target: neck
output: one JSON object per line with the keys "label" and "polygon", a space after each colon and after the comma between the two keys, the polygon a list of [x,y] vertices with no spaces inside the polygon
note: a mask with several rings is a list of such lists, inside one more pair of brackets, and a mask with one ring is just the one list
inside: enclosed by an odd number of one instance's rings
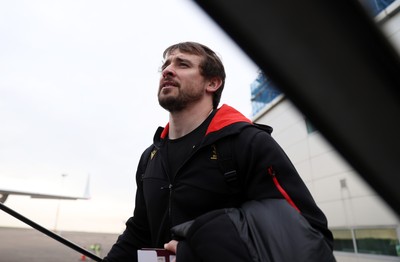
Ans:
{"label": "neck", "polygon": [[203,121],[210,115],[213,110],[212,105],[207,106],[199,105],[177,112],[170,113],[169,120],[169,133],[168,135],[170,139],[176,139],[184,136],[200,126]]}

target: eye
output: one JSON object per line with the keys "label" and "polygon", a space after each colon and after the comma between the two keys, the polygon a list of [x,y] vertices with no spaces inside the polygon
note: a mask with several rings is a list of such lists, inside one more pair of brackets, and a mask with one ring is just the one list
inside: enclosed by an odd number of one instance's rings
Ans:
{"label": "eye", "polygon": [[159,66],[159,71],[162,72],[167,66],[168,68],[168,66],[170,63],[170,61],[166,60],[167,61],[162,61],[161,64],[160,68]]}
{"label": "eye", "polygon": [[186,68],[190,66],[186,63],[184,62],[182,62],[178,65],[180,65],[180,67]]}

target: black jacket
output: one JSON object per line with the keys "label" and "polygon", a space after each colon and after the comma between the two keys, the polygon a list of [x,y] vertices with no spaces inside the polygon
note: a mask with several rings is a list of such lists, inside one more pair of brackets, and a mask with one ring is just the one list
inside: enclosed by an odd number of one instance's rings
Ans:
{"label": "black jacket", "polygon": [[228,208],[211,211],[201,216],[196,219],[174,227],[172,231],[179,240],[177,255],[177,262],[211,262],[218,261],[243,262],[335,262],[332,250],[320,232],[312,227],[302,215],[293,208],[283,199],[264,199],[257,201],[253,200],[245,203],[240,208]]}
{"label": "black jacket", "polygon": [[[161,247],[172,238],[170,229],[174,226],[193,219],[212,210],[224,208],[238,207],[246,201],[273,198],[285,198],[308,220],[311,225],[325,236],[328,242],[332,245],[332,236],[327,227],[327,221],[324,215],[316,205],[311,195],[292,164],[284,152],[266,130],[272,131],[272,129],[255,125],[240,113],[231,107],[224,105],[215,112],[204,138],[175,174],[169,174],[167,170],[165,142],[168,132],[168,125],[164,128],[159,128],[154,137],[154,143],[143,153],[139,163],[136,175],[137,190],[134,214],[127,222],[125,230],[107,256],[106,261],[135,261],[137,249],[145,247]],[[221,159],[217,148],[223,143],[228,143],[231,148],[233,161],[237,175],[237,179],[234,185],[228,184],[220,169]]]}

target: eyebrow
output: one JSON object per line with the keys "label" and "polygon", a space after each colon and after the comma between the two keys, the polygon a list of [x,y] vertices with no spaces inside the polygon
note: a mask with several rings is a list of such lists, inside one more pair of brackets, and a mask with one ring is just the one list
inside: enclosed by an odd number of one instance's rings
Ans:
{"label": "eyebrow", "polygon": [[[172,60],[176,60],[179,63],[183,62],[189,64],[187,65],[193,66],[193,62],[192,62],[188,59],[187,59],[180,57],[176,57],[173,59]],[[163,69],[169,65],[170,63],[171,65],[171,61],[170,59],[168,59],[164,61],[161,67]]]}
{"label": "eyebrow", "polygon": [[183,58],[178,57],[175,59],[179,62],[182,62],[187,63],[191,65],[193,65],[193,64],[190,60]]}

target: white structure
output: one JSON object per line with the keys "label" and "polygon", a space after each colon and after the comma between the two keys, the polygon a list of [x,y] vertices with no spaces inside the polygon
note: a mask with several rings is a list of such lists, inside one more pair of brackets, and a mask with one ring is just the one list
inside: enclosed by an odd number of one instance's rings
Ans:
{"label": "white structure", "polygon": [[[339,262],[349,261],[353,262],[364,261],[400,261],[400,222],[396,215],[347,163],[326,141],[319,132],[313,129],[309,123],[282,94],[276,98],[253,118],[254,122],[270,125],[274,128],[272,135],[283,148],[296,167],[319,206],[328,217],[329,227],[334,232],[335,242],[335,256]],[[382,253],[386,255],[375,255]]]}
{"label": "white structure", "polygon": [[[400,261],[400,222],[399,217],[381,198],[334,149],[297,109],[282,94],[277,96],[276,90],[268,80],[260,77],[252,84],[252,99],[254,115],[253,121],[259,123],[270,125],[274,128],[272,135],[283,148],[296,167],[319,206],[327,216],[330,228],[334,234],[335,242],[335,255],[338,262],[365,262],[388,261]],[[400,52],[400,0],[396,0],[380,12],[375,18],[388,38]],[[267,88],[262,88],[263,84]]]}

